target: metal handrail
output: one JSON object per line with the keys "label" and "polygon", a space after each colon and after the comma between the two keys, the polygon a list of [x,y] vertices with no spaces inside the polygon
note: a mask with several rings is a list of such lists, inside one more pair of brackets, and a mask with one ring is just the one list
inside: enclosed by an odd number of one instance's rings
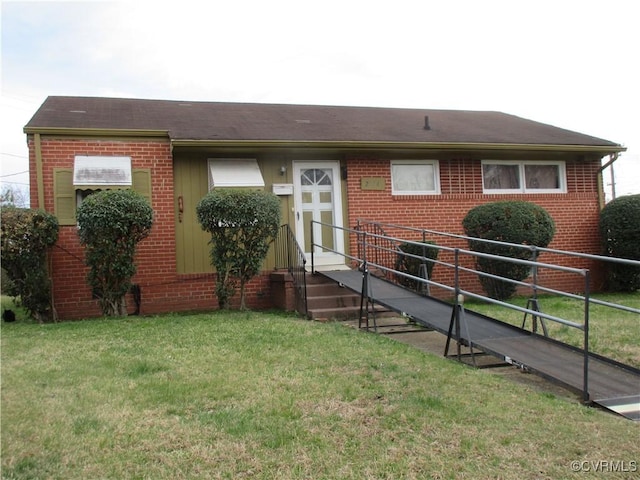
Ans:
{"label": "metal handrail", "polygon": [[288,224],[282,224],[274,242],[275,256],[275,269],[285,269],[290,273],[292,277],[295,296],[295,308],[298,313],[308,316],[307,297],[306,270],[306,257],[291,228]]}
{"label": "metal handrail", "polygon": [[[382,228],[394,229],[411,232],[418,233],[424,238],[428,235],[445,237],[468,241],[506,246],[530,251],[534,260],[532,266],[535,274],[538,266],[547,266],[537,261],[538,256],[543,253],[546,253],[597,261],[622,264],[631,266],[640,267],[640,261],[613,257],[554,249],[532,245],[525,245],[478,238],[426,229],[403,226],[395,224],[358,219],[358,224],[367,224],[378,225]],[[640,313],[639,310],[622,305],[597,299],[589,298],[590,303],[633,313]],[[545,288],[534,284],[534,288],[582,300],[586,299],[582,296],[572,294],[568,292],[562,292]],[[455,247],[437,246],[441,250],[453,251]],[[526,263],[526,261],[522,261],[515,259],[511,259],[515,263]],[[476,256],[483,256],[478,252],[472,252]],[[461,249],[465,253],[471,253],[471,252]],[[482,272],[474,271],[482,276]]]}
{"label": "metal handrail", "polygon": [[512,247],[534,251],[541,253],[550,253],[587,259],[604,261],[636,266],[640,266],[640,261],[636,260],[613,257],[569,251],[531,245],[527,245],[466,236],[462,235],[412,227],[402,226],[394,224],[357,219],[357,222],[364,224],[376,224],[383,228],[391,228],[421,233],[423,236],[427,234],[438,236],[460,239],[466,241],[475,241],[483,243],[493,244]]}
{"label": "metal handrail", "polygon": [[[531,260],[526,260],[479,252],[473,250],[435,244],[428,247],[449,252],[454,254],[454,264],[439,260],[434,263],[454,270],[454,286],[446,285],[434,281],[429,278],[420,278],[394,269],[395,264],[382,261],[378,263],[377,259],[385,259],[392,254],[397,254],[396,249],[390,245],[402,243],[420,243],[379,233],[384,231],[383,226],[389,226],[395,229],[421,232],[423,241],[427,233],[436,234],[441,233],[431,231],[376,222],[358,221],[356,228],[348,228],[312,221],[323,226],[342,230],[355,236],[357,240],[357,257],[342,253],[353,262],[388,273],[396,277],[401,276],[408,277],[415,281],[441,288],[454,293],[455,311],[459,311],[465,296],[497,304],[582,331],[583,335],[583,402],[589,402],[588,385],[588,369],[590,350],[589,342],[590,304],[598,304],[631,312],[640,313],[637,309],[592,299],[590,290],[591,274],[587,268],[576,268],[548,263],[543,263],[538,260],[539,252],[564,253],[568,255],[601,260],[612,260],[607,257],[548,249],[532,246],[512,244],[505,242],[487,241],[491,243],[518,247],[532,251]],[[580,323],[546,314],[536,309],[524,308],[509,304],[470,291],[461,287],[459,276],[460,272],[471,273],[491,277],[523,287],[530,288],[535,298],[539,290],[582,300],[583,304],[583,318]],[[460,255],[472,258],[483,257],[532,266],[532,282],[517,281],[479,271],[462,265],[459,259]],[[562,272],[583,278],[583,296],[545,287],[539,284],[538,269],[545,269]],[[442,234],[448,237],[481,242],[485,240],[450,234]],[[337,254],[341,253],[326,246],[316,245]],[[640,265],[639,261],[621,260],[625,263]],[[424,257],[423,261],[432,261]],[[312,249],[316,246],[313,242]]]}
{"label": "metal handrail", "polygon": [[[381,269],[385,277],[390,270],[396,265],[398,254],[401,254],[400,243],[393,238],[388,236],[381,224],[370,222],[362,222],[358,220],[354,229],[356,232],[357,240],[358,257],[374,264],[381,265],[388,268]],[[363,233],[370,233],[376,244],[371,247],[373,258],[368,255],[367,248],[362,236]]]}

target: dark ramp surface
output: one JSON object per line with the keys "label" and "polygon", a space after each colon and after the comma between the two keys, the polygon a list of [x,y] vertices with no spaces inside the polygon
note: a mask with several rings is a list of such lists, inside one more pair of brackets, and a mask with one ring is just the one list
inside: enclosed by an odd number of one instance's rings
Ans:
{"label": "dark ramp surface", "polygon": [[[576,348],[544,337],[469,310],[464,310],[460,321],[460,336],[462,342],[516,366],[527,369],[580,392],[584,390],[584,353]],[[640,421],[640,370],[590,352],[588,359],[588,388],[589,400],[633,420]],[[368,276],[368,296],[372,301],[398,313],[410,317],[419,324],[448,336],[453,308],[451,304],[415,293],[377,277]],[[363,273],[355,270],[317,272],[361,294],[363,286]]]}

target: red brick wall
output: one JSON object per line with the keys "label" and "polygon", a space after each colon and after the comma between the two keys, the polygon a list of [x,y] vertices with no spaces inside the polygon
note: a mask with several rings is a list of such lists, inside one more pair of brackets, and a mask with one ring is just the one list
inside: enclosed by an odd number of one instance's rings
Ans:
{"label": "red brick wall", "polygon": [[[389,161],[366,158],[350,158],[348,162],[348,221],[352,228],[359,218],[441,231],[462,234],[461,220],[469,209],[481,203],[510,199],[525,199],[536,203],[548,210],[557,224],[557,233],[550,247],[592,253],[599,252],[597,225],[599,209],[598,205],[596,173],[599,166],[597,162],[567,164],[568,193],[560,195],[483,195],[479,162],[470,160],[440,160],[441,195],[427,196],[392,196]],[[133,281],[141,287],[142,297],[141,314],[149,314],[173,311],[216,309],[215,275],[177,275],[176,270],[173,177],[173,162],[169,141],[147,140],[111,140],[59,138],[43,136],[41,140],[45,209],[53,213],[53,168],[72,168],[75,155],[110,155],[131,156],[133,169],[150,169],[151,173],[154,225],[150,236],[139,245],[136,261],[138,271]],[[75,226],[61,226],[59,242],[52,250],[51,260],[54,302],[60,319],[73,319],[101,315],[86,283],[87,269]],[[247,287],[247,298],[250,308],[273,308],[268,274],[253,279]],[[387,185],[384,191],[362,191],[359,180],[363,177],[383,177]],[[546,271],[544,275],[554,285],[581,291],[582,285]],[[36,176],[31,174],[31,206],[38,207]],[[436,270],[435,280],[451,284],[452,276],[449,272]],[[465,288],[479,289],[476,277],[469,275],[464,279]],[[582,267],[591,267],[582,260],[562,259],[563,264]],[[36,172],[33,140],[30,136],[30,170]],[[133,312],[135,307],[133,299],[129,298],[129,311]],[[465,243],[448,243],[465,249]],[[549,256],[542,259],[551,263],[554,259]],[[438,244],[447,244],[438,238]],[[355,242],[350,247],[355,252]]]}
{"label": "red brick wall", "polygon": [[[75,155],[106,155],[131,156],[133,169],[150,169],[152,186],[152,207],[154,211],[154,223],[150,236],[140,243],[136,256],[137,273],[132,281],[140,286],[142,295],[141,314],[148,314],[175,311],[213,309],[218,306],[214,293],[215,275],[176,275],[176,268],[173,186],[173,163],[169,143],[165,141],[145,141],[139,140],[113,141],[43,137],[41,143],[43,166],[45,209],[50,212],[54,211],[53,194],[53,168],[72,168]],[[52,250],[51,260],[54,303],[60,319],[72,319],[99,316],[101,313],[86,282],[87,268],[84,264],[84,249],[79,243],[76,226],[61,226],[57,244]],[[247,297],[252,308],[262,308],[271,307],[268,276],[262,276],[251,281],[247,289]],[[38,199],[35,175],[31,175],[31,206],[38,207]],[[33,143],[30,138],[30,172],[36,171]],[[129,313],[135,310],[133,298],[129,295],[128,302]]]}
{"label": "red brick wall", "polygon": [[[581,163],[573,162],[566,164],[568,194],[488,195],[482,193],[481,164],[478,160],[458,159],[440,161],[441,195],[395,196],[391,194],[390,160],[379,160],[368,158],[351,158],[348,162],[348,177],[349,226],[354,227],[358,219],[372,220],[392,224],[463,235],[462,220],[470,209],[480,204],[505,200],[524,200],[538,204],[549,212],[556,224],[556,234],[548,248],[596,254],[600,253],[598,227],[599,209],[597,179],[598,162]],[[549,270],[542,270],[539,278],[543,285],[568,291],[584,291],[584,281],[581,276],[562,274]],[[593,269],[595,278],[591,288],[598,287],[601,280],[598,267],[590,261],[570,257],[545,254],[539,260],[548,263],[558,263],[565,266]],[[385,191],[361,190],[361,177],[380,177],[385,179]],[[453,281],[453,271],[436,265],[433,280],[451,285]],[[462,248],[469,248],[466,242],[450,238],[429,236],[440,245]],[[480,292],[481,288],[475,274],[462,276],[463,288]],[[417,232],[412,238],[406,233],[387,228],[386,234],[419,241],[421,235]],[[440,251],[440,259],[452,261],[453,256]],[[462,264],[472,268],[472,259],[461,257]],[[350,248],[355,251],[355,239],[351,238]]]}

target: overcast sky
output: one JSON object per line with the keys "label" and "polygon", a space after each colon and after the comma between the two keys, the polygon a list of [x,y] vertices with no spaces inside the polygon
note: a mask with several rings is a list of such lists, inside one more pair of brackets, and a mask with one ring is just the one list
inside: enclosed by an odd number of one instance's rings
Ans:
{"label": "overcast sky", "polygon": [[48,95],[99,96],[185,100],[316,104],[501,111],[613,141],[629,148],[615,164],[617,196],[640,192],[640,67],[639,23],[636,0],[503,0],[325,0],[321,1],[287,0],[130,1],[112,2],[2,1],[2,70],[0,128],[3,184],[24,187],[28,180],[27,150],[23,128]]}

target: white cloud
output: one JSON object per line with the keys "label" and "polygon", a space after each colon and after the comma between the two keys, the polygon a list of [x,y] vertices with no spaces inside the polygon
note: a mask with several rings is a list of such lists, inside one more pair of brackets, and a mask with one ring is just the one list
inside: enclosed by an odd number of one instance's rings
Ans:
{"label": "white cloud", "polygon": [[[617,176],[620,183],[640,173],[640,134],[635,117],[640,110],[635,5],[628,1],[541,0],[534,2],[455,0],[451,1],[409,0],[386,1],[328,0],[321,2],[239,0],[199,2],[187,0],[179,2],[2,2],[2,125],[11,153],[27,156],[22,128],[47,95],[85,95],[200,100],[391,106],[403,107],[498,110],[622,143],[630,149],[616,163],[626,174]],[[12,108],[20,110],[9,119],[5,112]],[[3,171],[10,163],[3,155]]]}

